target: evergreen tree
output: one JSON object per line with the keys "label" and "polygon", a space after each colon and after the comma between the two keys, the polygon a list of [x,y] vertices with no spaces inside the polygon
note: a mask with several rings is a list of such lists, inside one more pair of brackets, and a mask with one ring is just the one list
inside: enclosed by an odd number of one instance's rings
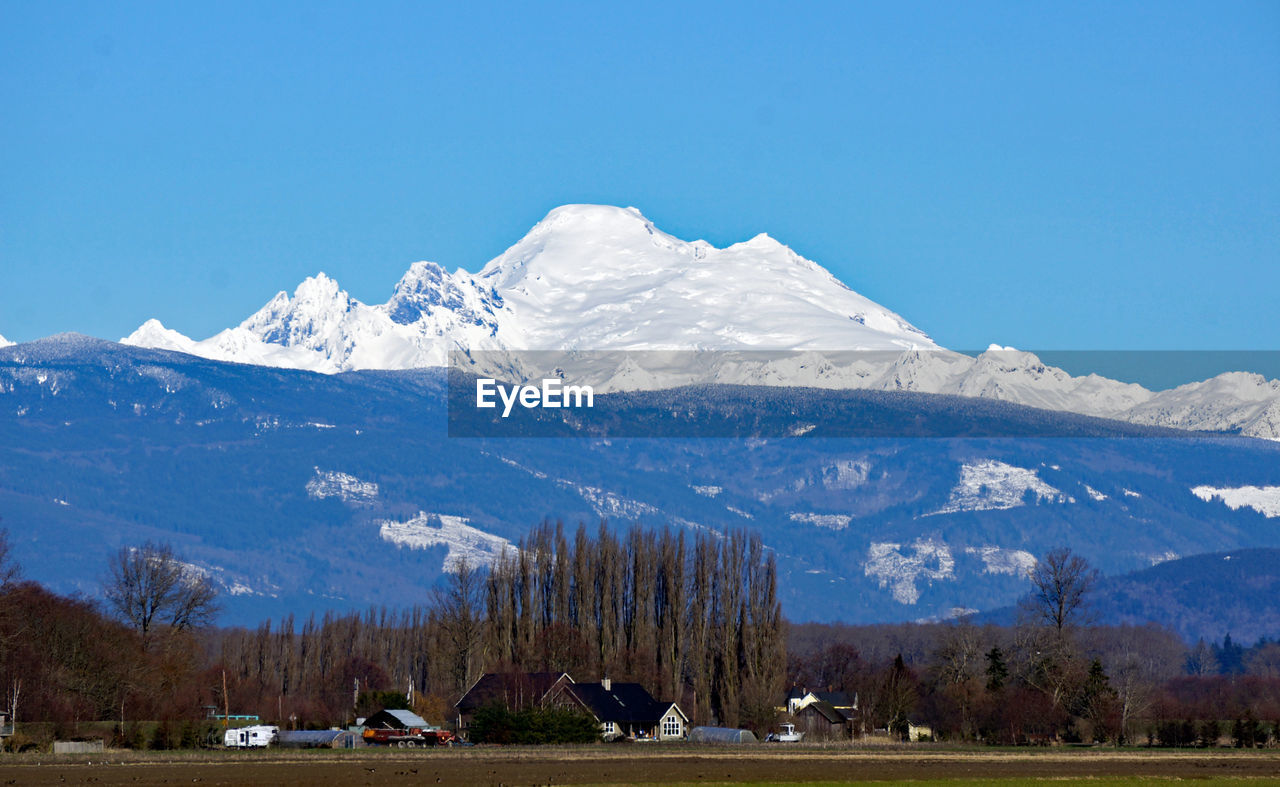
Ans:
{"label": "evergreen tree", "polygon": [[989,692],[997,692],[1003,688],[1009,675],[1009,669],[1001,649],[997,646],[993,646],[991,650],[986,654],[987,666],[985,673],[987,677],[986,687]]}

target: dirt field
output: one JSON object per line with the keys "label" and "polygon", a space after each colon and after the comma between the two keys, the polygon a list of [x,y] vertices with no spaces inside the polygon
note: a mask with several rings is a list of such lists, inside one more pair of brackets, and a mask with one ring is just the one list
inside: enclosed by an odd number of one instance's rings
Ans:
{"label": "dirt field", "polygon": [[1162,779],[1280,785],[1280,750],[1195,752],[1076,750],[956,750],[915,748],[908,750],[811,749],[756,746],[745,748],[583,746],[576,748],[488,748],[418,751],[389,750],[285,752],[111,753],[93,756],[5,755],[0,761],[0,784],[44,785],[85,784],[170,785],[455,784],[506,785],[607,784],[678,784],[911,781],[1010,784],[1045,779],[1133,784]]}

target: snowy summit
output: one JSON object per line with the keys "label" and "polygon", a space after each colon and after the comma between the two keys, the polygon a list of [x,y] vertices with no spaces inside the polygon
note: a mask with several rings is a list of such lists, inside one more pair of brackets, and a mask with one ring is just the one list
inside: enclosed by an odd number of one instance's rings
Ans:
{"label": "snowy summit", "polygon": [[[976,358],[947,350],[898,315],[853,291],[820,266],[764,234],[720,250],[705,241],[683,241],[659,230],[635,208],[571,204],[553,210],[524,237],[474,275],[462,269],[450,273],[433,262],[415,262],[395,286],[387,303],[369,306],[353,298],[323,272],[304,280],[291,295],[283,291],[239,325],[197,342],[150,319],[122,342],[137,346],[178,351],[218,360],[334,373],[358,369],[398,369],[447,366],[453,350],[484,354],[501,370],[534,375],[536,362],[525,357],[507,363],[511,352],[543,349],[575,354],[560,366],[601,391],[651,389],[701,382],[911,391],[983,398],[1160,426],[1237,432],[1280,440],[1280,383],[1254,374],[1233,373],[1159,393],[1094,375],[1076,377],[1040,361],[1035,355],[995,344]],[[703,359],[586,358],[592,351],[726,350],[703,365]],[[733,353],[759,350],[789,351],[787,358]],[[851,357],[847,351],[873,351]]]}
{"label": "snowy summit", "polygon": [[635,208],[571,204],[553,210],[521,240],[474,275],[462,270],[449,273],[431,261],[412,264],[385,304],[369,306],[353,298],[323,272],[300,283],[291,298],[284,290],[241,324],[198,342],[149,319],[123,343],[179,351],[215,359],[329,372],[374,368],[391,369],[446,365],[450,350],[589,350],[753,349],[888,350],[937,347],[924,333],[899,316],[852,291],[824,269],[764,234],[721,250],[703,241],[686,242],[660,231]]}

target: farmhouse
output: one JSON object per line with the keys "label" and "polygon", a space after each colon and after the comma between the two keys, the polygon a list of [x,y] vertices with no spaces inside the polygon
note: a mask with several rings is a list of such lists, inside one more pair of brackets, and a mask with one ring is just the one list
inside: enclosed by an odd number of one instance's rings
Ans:
{"label": "farmhouse", "polygon": [[847,717],[852,717],[852,712],[857,710],[857,695],[851,698],[846,692],[834,691],[812,691],[806,688],[792,687],[786,695],[786,714],[795,715],[807,705],[816,702],[825,702],[840,711]]}
{"label": "farmhouse", "polygon": [[599,723],[603,739],[667,740],[682,739],[688,734],[689,718],[675,703],[655,700],[641,684],[614,682],[607,678],[597,683],[576,683],[567,673],[541,672],[537,673],[487,673],[478,680],[456,704],[459,733],[466,734],[477,710],[495,703],[514,712],[533,706],[553,705],[584,710]]}
{"label": "farmhouse", "polygon": [[638,683],[613,682],[607,678],[598,683],[569,683],[561,686],[551,701],[570,706],[580,707],[592,715],[601,726],[601,736],[607,740],[622,738],[640,740],[675,740],[684,738],[689,725],[689,719],[674,702],[657,701]]}

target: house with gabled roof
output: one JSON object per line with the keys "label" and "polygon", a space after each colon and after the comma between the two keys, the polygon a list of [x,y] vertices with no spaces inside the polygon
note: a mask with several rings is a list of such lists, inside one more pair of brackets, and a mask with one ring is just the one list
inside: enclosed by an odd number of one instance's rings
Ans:
{"label": "house with gabled roof", "polygon": [[457,732],[465,735],[477,710],[489,705],[497,704],[511,711],[517,711],[547,703],[549,698],[565,686],[573,684],[572,678],[565,672],[506,672],[506,673],[485,673],[472,685],[455,706],[457,713]]}
{"label": "house with gabled roof", "polygon": [[850,731],[849,719],[843,712],[825,700],[818,700],[804,704],[794,716],[796,728],[805,733],[805,740],[837,740],[849,737]]}
{"label": "house with gabled roof", "polygon": [[561,686],[551,696],[550,701],[585,710],[601,725],[601,737],[607,740],[622,738],[641,740],[684,740],[689,728],[689,719],[675,702],[655,700],[640,683],[614,682],[606,678],[598,683],[568,683]]}
{"label": "house with gabled roof", "polygon": [[799,687],[791,687],[786,696],[786,706],[785,711],[790,715],[795,715],[807,705],[816,702],[826,702],[836,709],[840,711],[847,717],[851,717],[858,708],[858,703],[856,694],[851,698],[846,692],[836,691],[813,691]]}

